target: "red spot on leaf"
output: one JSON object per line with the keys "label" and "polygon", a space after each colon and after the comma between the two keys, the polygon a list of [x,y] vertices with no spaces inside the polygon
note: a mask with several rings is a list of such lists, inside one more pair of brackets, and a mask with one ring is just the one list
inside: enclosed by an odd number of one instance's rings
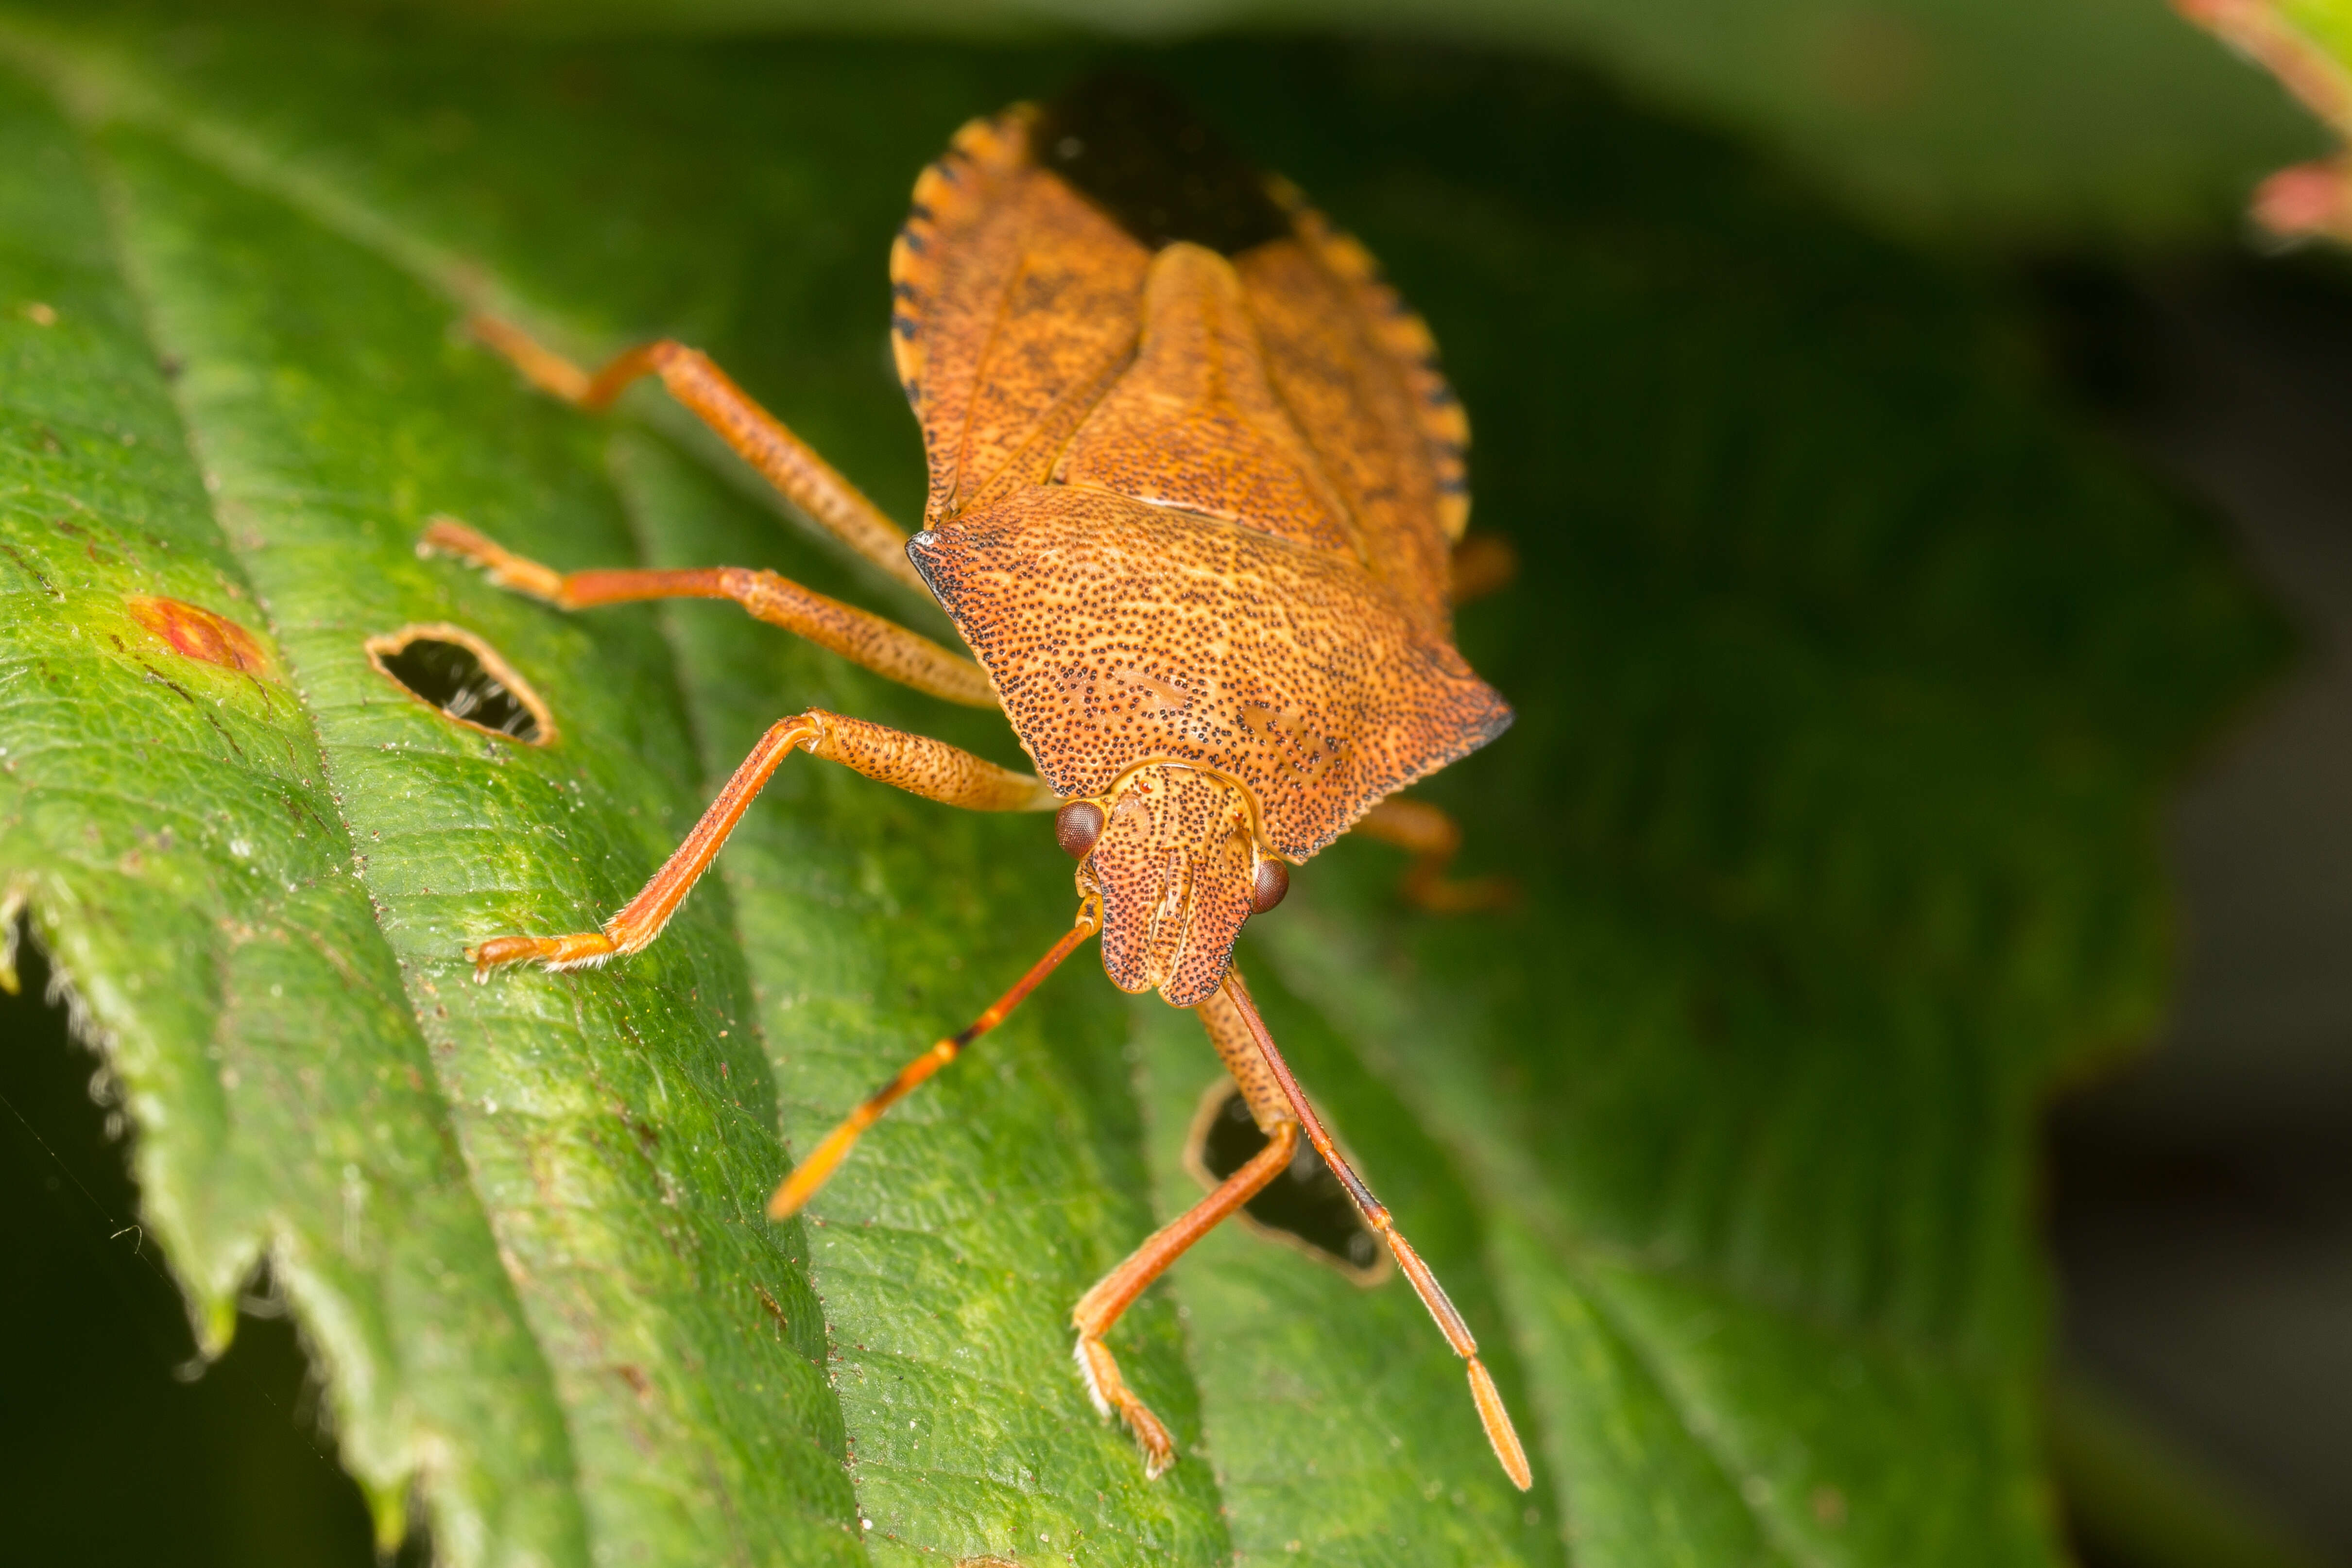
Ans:
{"label": "red spot on leaf", "polygon": [[264,653],[249,633],[239,626],[201,607],[169,598],[141,596],[127,600],[127,609],[141,625],[185,657],[247,674],[265,674],[268,667]]}

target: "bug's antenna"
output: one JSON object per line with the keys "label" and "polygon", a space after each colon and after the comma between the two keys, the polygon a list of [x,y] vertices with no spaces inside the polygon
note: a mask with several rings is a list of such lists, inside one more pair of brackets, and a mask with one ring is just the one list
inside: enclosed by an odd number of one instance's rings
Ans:
{"label": "bug's antenna", "polygon": [[766,1211],[772,1220],[782,1220],[798,1212],[820,1189],[850,1152],[862,1133],[900,1100],[957,1058],[963,1047],[995,1026],[1087,939],[1100,930],[1100,898],[1089,895],[1081,906],[1075,925],[1007,991],[961,1031],[937,1043],[901,1069],[885,1087],[870,1097],[831,1131],[804,1161],[796,1165],[770,1199]]}
{"label": "bug's antenna", "polygon": [[1477,1356],[1475,1339],[1428,1267],[1393,1225],[1393,1219],[1331,1141],[1258,1013],[1237,967],[1229,968],[1221,987],[1246,1023],[1259,1050],[1311,1142],[1356,1205],[1367,1225],[1384,1240],[1394,1258],[1456,1353],[1465,1361],[1472,1396],[1496,1458],[1515,1485],[1523,1491],[1531,1489],[1533,1477],[1526,1453],[1492,1378]]}

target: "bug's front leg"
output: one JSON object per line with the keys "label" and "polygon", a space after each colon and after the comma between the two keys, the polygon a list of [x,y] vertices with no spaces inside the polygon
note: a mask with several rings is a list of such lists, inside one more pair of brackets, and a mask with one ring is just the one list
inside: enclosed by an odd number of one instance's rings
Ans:
{"label": "bug's front leg", "polygon": [[479,980],[501,965],[535,961],[556,970],[590,966],[641,950],[656,937],[718,853],[757,795],[789,754],[798,749],[914,794],[966,809],[1001,811],[1053,809],[1059,802],[1039,778],[1009,771],[948,743],[820,710],[812,710],[774,724],[735,773],[685,840],[635,898],[597,931],[554,936],[502,936],[466,950]]}
{"label": "bug's front leg", "polygon": [[1297,1147],[1298,1124],[1286,1119],[1270,1129],[1266,1146],[1194,1206],[1151,1237],[1087,1292],[1072,1311],[1078,1335],[1075,1354],[1089,1394],[1100,1415],[1120,1416],[1142,1452],[1147,1478],[1157,1479],[1174,1463],[1176,1447],[1164,1424],[1126,1386],[1104,1338],[1129,1305],[1182,1253],[1268,1184],[1288,1166]]}
{"label": "bug's front leg", "polygon": [[1143,1456],[1147,1476],[1157,1479],[1175,1461],[1174,1443],[1165,1426],[1125,1384],[1105,1338],[1128,1306],[1186,1250],[1276,1178],[1296,1156],[1300,1129],[1240,1013],[1222,989],[1194,1009],[1268,1142],[1265,1148],[1192,1208],[1153,1236],[1084,1295],[1072,1312],[1078,1335],[1074,1352],[1087,1390],[1100,1415],[1119,1416],[1133,1435]]}

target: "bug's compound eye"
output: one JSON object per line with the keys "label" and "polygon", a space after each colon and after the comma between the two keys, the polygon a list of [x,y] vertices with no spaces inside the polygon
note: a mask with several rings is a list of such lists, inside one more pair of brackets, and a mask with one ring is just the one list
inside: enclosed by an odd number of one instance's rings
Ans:
{"label": "bug's compound eye", "polygon": [[1286,865],[1277,860],[1267,858],[1259,859],[1255,875],[1251,901],[1253,914],[1264,914],[1281,903],[1289,890],[1290,879]]}
{"label": "bug's compound eye", "polygon": [[1084,858],[1103,831],[1106,817],[1101,806],[1090,801],[1079,800],[1064,805],[1056,813],[1055,823],[1055,837],[1062,848],[1074,858]]}

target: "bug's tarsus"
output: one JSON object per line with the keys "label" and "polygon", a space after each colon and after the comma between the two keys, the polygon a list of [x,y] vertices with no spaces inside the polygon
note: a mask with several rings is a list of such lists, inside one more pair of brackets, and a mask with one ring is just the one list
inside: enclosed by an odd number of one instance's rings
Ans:
{"label": "bug's tarsus", "polygon": [[549,937],[509,936],[494,938],[465,951],[479,982],[494,968],[534,961],[555,972],[590,966],[640,950],[656,937],[719,851],[756,795],[791,752],[824,737],[827,715],[813,710],[773,724],[738,769],[688,837],[635,897],[597,931]]}
{"label": "bug's tarsus", "polygon": [[1136,1442],[1147,1480],[1157,1480],[1174,1466],[1177,1455],[1173,1436],[1151,1410],[1125,1388],[1110,1354],[1100,1340],[1082,1335],[1074,1345],[1074,1358],[1091,1402],[1102,1418],[1120,1418]]}
{"label": "bug's tarsus", "polygon": [[520,328],[498,317],[477,313],[465,323],[470,334],[508,359],[525,378],[540,390],[571,404],[584,405],[593,380],[588,374],[571,360],[543,347]]}
{"label": "bug's tarsus", "polygon": [[1035,776],[1013,773],[947,743],[823,710],[813,709],[772,725],[683,841],[638,894],[598,931],[551,937],[499,936],[466,951],[479,980],[492,967],[535,961],[554,971],[590,966],[641,950],[656,937],[717,855],[754,799],[789,754],[797,749],[941,804],[984,811],[1051,810],[1057,797]]}
{"label": "bug's tarsus", "polygon": [[823,1186],[866,1131],[896,1103],[956,1058],[969,1044],[998,1025],[1081,944],[1101,929],[1099,900],[1089,898],[1082,905],[1073,927],[1011,987],[961,1032],[940,1040],[908,1064],[833,1129],[780,1184],[766,1206],[770,1218],[781,1221],[798,1212]]}
{"label": "bug's tarsus", "polygon": [[516,555],[458,520],[442,514],[431,518],[415,548],[419,556],[446,555],[480,568],[495,584],[563,607],[573,607],[566,601],[563,574]]}
{"label": "bug's tarsus", "polygon": [[1313,1146],[1355,1202],[1367,1225],[1386,1242],[1396,1261],[1455,1352],[1465,1362],[1472,1397],[1497,1460],[1519,1490],[1532,1488],[1532,1473],[1526,1453],[1491,1376],[1477,1355],[1475,1339],[1433,1275],[1395,1226],[1391,1215],[1330,1139],[1264,1023],[1236,967],[1229,971],[1221,991],[1244,1018],[1261,1055]]}
{"label": "bug's tarsus", "polygon": [[467,321],[467,329],[474,336],[506,357],[536,388],[592,413],[606,410],[627,386],[646,374],[662,373],[667,361],[689,351],[668,340],[659,340],[623,351],[593,374],[575,363],[539,343],[519,326],[490,315],[476,315]]}

